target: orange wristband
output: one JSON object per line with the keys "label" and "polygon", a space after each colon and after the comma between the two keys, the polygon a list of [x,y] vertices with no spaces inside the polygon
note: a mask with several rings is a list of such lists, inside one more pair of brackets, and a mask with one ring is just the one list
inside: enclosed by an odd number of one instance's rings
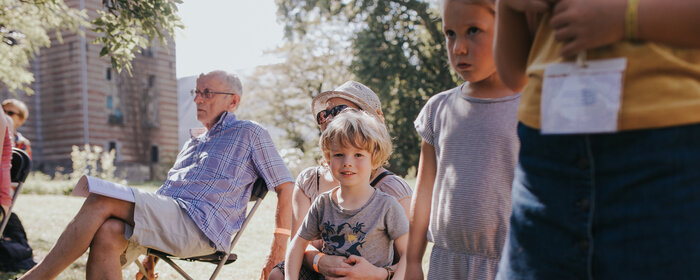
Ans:
{"label": "orange wristband", "polygon": [[291,236],[291,231],[290,229],[280,228],[275,228],[274,233],[277,234],[283,234],[289,236]]}
{"label": "orange wristband", "polygon": [[319,272],[318,268],[318,264],[322,256],[326,255],[320,251],[314,258],[313,263],[313,268],[315,272]]}

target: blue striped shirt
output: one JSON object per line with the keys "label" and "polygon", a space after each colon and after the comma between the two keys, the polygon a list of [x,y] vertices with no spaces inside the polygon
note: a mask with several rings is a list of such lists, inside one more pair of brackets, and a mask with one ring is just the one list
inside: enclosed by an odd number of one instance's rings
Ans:
{"label": "blue striped shirt", "polygon": [[259,177],[263,177],[270,191],[274,191],[274,187],[287,182],[293,182],[293,178],[276,149],[267,131],[256,123],[249,121],[237,120],[233,113],[224,112],[218,122],[214,124],[210,130],[188,141],[180,152],[174,165],[168,173],[168,177],[157,193],[174,198],[212,242],[217,250],[229,252],[232,233],[239,230],[245,217],[246,208],[254,181]]}

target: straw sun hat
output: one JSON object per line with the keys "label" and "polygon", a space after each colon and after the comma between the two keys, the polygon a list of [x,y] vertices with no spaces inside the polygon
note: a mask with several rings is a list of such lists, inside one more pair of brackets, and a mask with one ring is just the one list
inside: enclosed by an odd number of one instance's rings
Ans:
{"label": "straw sun hat", "polygon": [[325,109],[326,103],[329,99],[338,97],[348,100],[358,105],[361,109],[382,120],[384,119],[376,112],[381,110],[381,104],[377,95],[370,89],[361,83],[354,81],[348,81],[335,89],[330,91],[326,91],[321,93],[312,100],[312,112],[314,117],[321,111]]}

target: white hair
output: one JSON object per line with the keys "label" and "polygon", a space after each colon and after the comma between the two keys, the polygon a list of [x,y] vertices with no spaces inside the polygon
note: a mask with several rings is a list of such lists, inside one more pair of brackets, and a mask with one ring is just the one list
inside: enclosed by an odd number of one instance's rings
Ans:
{"label": "white hair", "polygon": [[244,95],[241,82],[238,75],[226,72],[222,70],[215,70],[205,74],[201,73],[198,79],[205,77],[217,77],[223,80],[228,88],[240,96]]}

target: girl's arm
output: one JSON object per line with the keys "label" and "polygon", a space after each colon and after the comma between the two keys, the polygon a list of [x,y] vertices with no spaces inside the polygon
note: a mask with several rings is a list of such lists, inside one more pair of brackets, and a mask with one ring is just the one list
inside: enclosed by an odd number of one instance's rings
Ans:
{"label": "girl's arm", "polygon": [[527,61],[533,38],[533,23],[528,21],[526,14],[531,14],[547,12],[550,8],[549,0],[499,0],[497,4],[496,19],[496,35],[494,41],[494,59],[497,69],[499,75],[504,84],[517,93],[524,87],[527,82],[527,77],[525,73]]}
{"label": "girl's arm", "polygon": [[408,248],[406,251],[406,258],[401,256],[402,262],[405,258],[405,271],[401,273],[406,276],[406,279],[423,279],[422,263],[422,259],[426,249],[427,241],[426,235],[429,223],[432,198],[433,187],[435,179],[437,163],[436,164],[435,148],[423,140],[420,154],[415,193],[412,198],[411,212],[409,218]]}
{"label": "girl's arm", "polygon": [[399,262],[393,267],[395,272],[394,277],[391,279],[396,279],[400,280],[405,278],[407,258],[406,259],[407,254],[406,253],[408,237],[408,234],[405,234],[395,240],[394,241],[395,247],[397,252],[400,256]]}
{"label": "girl's arm", "polygon": [[309,241],[303,238],[296,234],[292,242],[291,246],[287,252],[285,263],[285,280],[294,280],[298,279],[299,273],[301,266],[302,260],[304,256],[304,251],[307,246]]}

